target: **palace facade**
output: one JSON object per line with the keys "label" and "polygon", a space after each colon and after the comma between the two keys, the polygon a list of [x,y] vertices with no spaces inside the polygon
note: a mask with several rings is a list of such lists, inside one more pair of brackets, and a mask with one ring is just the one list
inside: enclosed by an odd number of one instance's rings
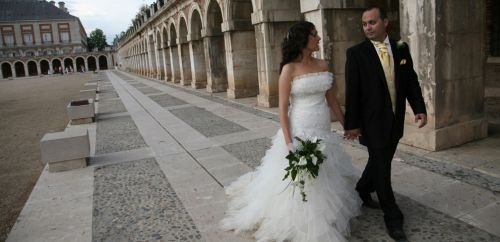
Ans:
{"label": "palace facade", "polygon": [[10,78],[54,74],[66,69],[75,71],[107,69],[113,65],[111,50],[91,52],[87,52],[87,34],[78,17],[69,14],[64,2],[58,2],[57,7],[55,1],[35,0],[0,0],[0,78]]}

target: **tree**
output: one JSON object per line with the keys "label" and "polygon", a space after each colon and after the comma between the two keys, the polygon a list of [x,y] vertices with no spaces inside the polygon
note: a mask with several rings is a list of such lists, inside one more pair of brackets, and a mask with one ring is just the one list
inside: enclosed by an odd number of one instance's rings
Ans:
{"label": "tree", "polygon": [[106,41],[106,37],[103,32],[102,30],[97,28],[91,32],[89,37],[87,39],[87,46],[89,50],[90,51],[91,51],[95,48],[98,48],[99,51],[103,50],[105,47],[109,46]]}

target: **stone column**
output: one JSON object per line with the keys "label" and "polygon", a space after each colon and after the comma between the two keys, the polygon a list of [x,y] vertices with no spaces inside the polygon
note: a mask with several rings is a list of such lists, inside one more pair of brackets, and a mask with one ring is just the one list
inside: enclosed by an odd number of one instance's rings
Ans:
{"label": "stone column", "polygon": [[405,134],[401,142],[429,150],[441,150],[487,136],[487,123],[484,113],[484,83],[483,79],[485,59],[485,23],[484,17],[485,1],[452,0],[417,0],[415,1],[400,1],[401,35],[404,41],[408,43],[413,57],[413,64],[419,78],[428,112],[428,125],[421,130],[416,127],[411,109],[407,108]]}
{"label": "stone column", "polygon": [[301,12],[304,14],[305,20],[312,22],[316,27],[319,36],[321,36],[320,46],[320,50],[314,54],[317,58],[325,59],[329,66],[329,70],[335,75],[335,87],[337,99],[343,106],[345,99],[345,73],[346,49],[357,44],[365,39],[362,29],[361,20],[362,12],[368,5],[367,1],[346,1],[346,2],[326,0],[301,0]]}
{"label": "stone column", "polygon": [[192,77],[191,87],[196,89],[201,88],[205,88],[207,80],[206,72],[205,59],[203,47],[203,41],[200,36],[192,34],[188,36],[189,46],[189,52],[191,63],[190,62]]}
{"label": "stone column", "polygon": [[17,77],[17,75],[15,71],[15,63],[12,65],[11,66],[12,77],[15,78]]}
{"label": "stone column", "polygon": [[23,66],[24,66],[25,77],[28,77],[29,76],[29,72],[28,65],[26,62]]}
{"label": "stone column", "polygon": [[[84,58],[85,71],[88,71],[89,70],[88,65],[88,63],[87,58]],[[50,67],[51,69],[52,71],[52,66]],[[51,62],[50,65],[52,65]]]}
{"label": "stone column", "polygon": [[292,24],[301,19],[300,9],[297,3],[291,1],[288,5],[280,5],[286,9],[262,11],[264,10],[258,10],[252,14],[252,23],[255,28],[255,32],[257,56],[257,67],[259,86],[259,93],[257,97],[258,105],[265,107],[274,107],[278,106],[278,90],[279,64],[281,60],[281,43],[289,28]]}
{"label": "stone column", "polygon": [[36,62],[37,70],[37,75],[41,75],[42,74],[41,69],[40,62]]}
{"label": "stone column", "polygon": [[252,97],[257,95],[258,91],[257,54],[256,53],[255,44],[256,39],[253,27],[250,21],[246,22],[239,22],[231,21],[222,23],[222,30],[224,33],[225,51],[228,87],[227,92],[227,96],[230,98],[235,98]]}
{"label": "stone column", "polygon": [[53,66],[51,61],[49,61],[49,67],[50,73],[54,74]]}

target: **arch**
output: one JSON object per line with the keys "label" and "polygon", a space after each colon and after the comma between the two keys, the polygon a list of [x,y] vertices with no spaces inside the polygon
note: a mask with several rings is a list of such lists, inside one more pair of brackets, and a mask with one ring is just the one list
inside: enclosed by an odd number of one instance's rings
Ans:
{"label": "arch", "polygon": [[[190,10],[189,17],[189,24],[188,29],[191,36],[194,36],[198,38],[201,38],[201,32],[203,28],[204,25],[201,16],[201,10],[198,4],[197,3],[193,3]],[[198,35],[199,32],[199,37]]]}
{"label": "arch", "polygon": [[83,72],[85,68],[85,62],[84,58],[80,56],[76,58],[76,64],[77,70],[75,71],[78,71]]}
{"label": "arch", "polygon": [[9,78],[13,76],[11,64],[7,62],[5,62],[1,64],[1,68],[2,74],[4,78]]}
{"label": "arch", "polygon": [[52,60],[52,64],[54,72],[54,73],[58,73],[62,74],[63,73],[62,71],[62,67],[61,60],[60,60],[56,58]]}
{"label": "arch", "polygon": [[22,77],[26,76],[24,63],[20,61],[19,61],[14,64],[15,69],[16,77]]}
{"label": "arch", "polygon": [[30,76],[34,76],[38,75],[37,63],[35,61],[31,60],[30,61],[29,60],[27,64],[28,70],[28,75]]}
{"label": "arch", "polygon": [[177,42],[177,32],[175,24],[173,19],[171,18],[169,21],[168,27],[169,37],[169,42],[168,42],[170,49],[169,48],[170,54],[171,72],[172,74],[171,79],[174,83],[180,81],[181,77],[180,67],[179,60],[179,56]]}
{"label": "arch", "polygon": [[106,70],[108,69],[107,58],[106,56],[102,55],[98,57],[99,65],[99,69],[102,70]]}
{"label": "arch", "polygon": [[191,64],[190,49],[188,41],[187,43],[188,33],[187,22],[184,15],[181,15],[179,19],[179,47],[178,45],[179,50],[180,60],[179,60],[181,71],[181,85],[190,85],[192,78]]}
{"label": "arch", "polygon": [[66,72],[72,72],[74,71],[73,68],[74,65],[73,64],[74,62],[72,58],[67,57],[67,58],[64,59],[64,63],[63,67]]}
{"label": "arch", "polygon": [[49,61],[45,59],[41,59],[43,60],[40,60],[40,65],[41,73],[45,75],[49,74],[50,68]]}
{"label": "arch", "polygon": [[[192,49],[191,69],[192,71],[192,81],[191,86],[194,88],[206,88],[207,76],[205,60],[205,48],[203,43],[202,34],[202,29],[203,27],[201,15],[201,11],[199,11],[199,6],[194,4],[193,11],[192,11],[189,19],[190,21],[190,33]],[[195,8],[198,7],[198,10]]]}
{"label": "arch", "polygon": [[91,71],[96,71],[97,69],[97,65],[96,58],[93,56],[88,56],[87,58],[88,66],[88,70]]}
{"label": "arch", "polygon": [[[224,13],[224,9],[222,8],[223,4],[222,5],[221,0],[208,0],[205,2],[205,6],[203,18],[203,23],[205,23],[205,28],[207,29],[213,27],[211,23],[218,22],[225,22],[226,18],[224,18],[225,14]],[[220,11],[220,19],[212,19],[211,16],[214,16],[209,13],[212,11],[214,11],[213,6],[215,6],[215,4],[218,8],[218,11]]]}
{"label": "arch", "polygon": [[228,85],[227,78],[225,42],[221,27],[223,20],[222,10],[217,0],[209,0],[206,8],[205,21],[206,25],[205,32],[204,45],[209,49],[205,50],[207,63],[207,92],[223,92],[227,90]]}
{"label": "arch", "polygon": [[163,66],[165,74],[165,81],[171,80],[172,76],[171,71],[169,52],[168,45],[169,47],[168,40],[168,35],[167,26],[164,22],[162,25],[161,34],[161,42],[163,49],[162,49],[164,61],[164,66]]}

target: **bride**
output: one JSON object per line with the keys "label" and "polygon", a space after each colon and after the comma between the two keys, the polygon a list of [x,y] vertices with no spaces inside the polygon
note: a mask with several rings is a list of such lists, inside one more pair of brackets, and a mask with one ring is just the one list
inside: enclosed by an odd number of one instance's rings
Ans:
{"label": "bride", "polygon": [[[312,57],[312,53],[319,50],[320,37],[312,23],[303,21],[292,26],[282,44],[282,58],[279,81],[279,113],[281,128],[274,137],[270,148],[262,159],[261,164],[255,171],[245,174],[225,189],[230,199],[225,218],[220,222],[223,230],[233,230],[237,233],[250,230],[257,241],[282,241],[305,242],[345,241],[344,237],[349,234],[349,220],[360,214],[360,200],[354,189],[356,179],[355,170],[348,155],[340,145],[340,139],[330,131],[330,109],[343,125],[344,117],[333,91],[333,78],[325,61]],[[289,161],[285,158],[289,151],[294,151],[297,143],[293,137],[307,138],[318,137],[327,147],[323,152],[328,158],[321,164],[319,174],[312,183],[306,183],[307,202],[303,202],[300,192],[287,180],[282,181]]]}

